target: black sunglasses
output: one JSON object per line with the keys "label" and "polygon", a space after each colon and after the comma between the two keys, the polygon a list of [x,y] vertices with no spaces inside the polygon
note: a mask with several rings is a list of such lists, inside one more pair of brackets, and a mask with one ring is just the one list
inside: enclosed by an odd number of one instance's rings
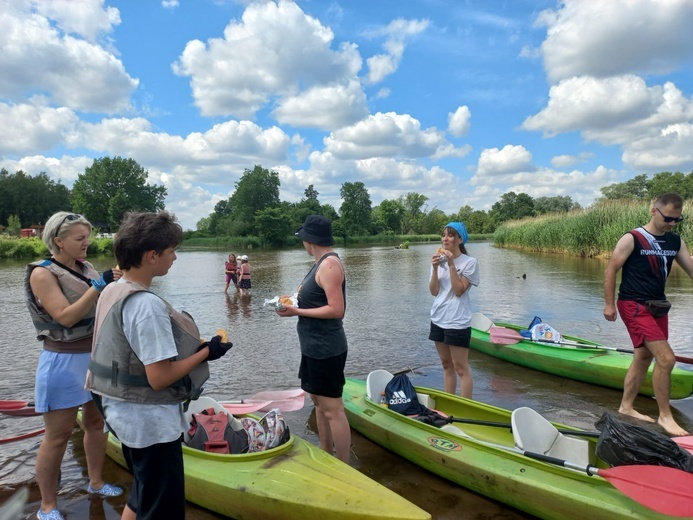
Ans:
{"label": "black sunglasses", "polygon": [[59,226],[56,229],[55,235],[54,238],[57,238],[61,227],[67,221],[73,221],[78,220],[83,217],[82,216],[78,214],[68,214],[61,222]]}
{"label": "black sunglasses", "polygon": [[683,222],[684,218],[683,216],[679,217],[674,217],[666,216],[658,209],[660,208],[655,207],[655,208],[660,214],[663,218],[666,223],[670,223],[673,222],[678,223]]}

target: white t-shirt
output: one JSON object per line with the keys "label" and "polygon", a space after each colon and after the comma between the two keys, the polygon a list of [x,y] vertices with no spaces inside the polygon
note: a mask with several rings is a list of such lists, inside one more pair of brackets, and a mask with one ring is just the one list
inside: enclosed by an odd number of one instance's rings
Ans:
{"label": "white t-shirt", "polygon": [[[436,325],[444,329],[463,329],[471,326],[472,313],[468,289],[462,296],[458,297],[453,293],[450,277],[450,265],[448,269],[438,266],[439,291],[434,300],[431,312],[431,321]],[[466,277],[472,286],[478,286],[480,280],[477,259],[464,254],[453,260],[458,275]]]}
{"label": "white t-shirt", "polygon": [[[176,441],[188,426],[185,421],[182,404],[146,404],[130,402],[103,396],[103,405],[107,422],[115,431],[121,442],[131,448],[143,448],[156,444]],[[132,349],[145,366],[167,359],[171,359],[177,355],[170,319],[166,306],[162,300],[153,294],[145,292],[138,292],[129,297],[123,306],[123,324],[124,332]]]}

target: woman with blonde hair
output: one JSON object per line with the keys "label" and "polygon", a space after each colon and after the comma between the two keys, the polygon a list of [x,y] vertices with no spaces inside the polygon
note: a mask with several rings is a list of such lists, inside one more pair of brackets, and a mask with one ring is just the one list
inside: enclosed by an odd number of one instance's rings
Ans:
{"label": "woman with blonde hair", "polygon": [[38,338],[43,344],[36,375],[35,398],[35,410],[42,413],[46,432],[37,455],[36,476],[41,495],[41,505],[36,517],[40,520],[62,520],[63,516],[58,509],[56,487],[59,478],[61,462],[76,421],[77,411],[81,405],[84,433],[84,448],[89,478],[87,492],[103,496],[119,496],[122,492],[122,488],[103,482],[102,475],[107,438],[102,417],[84,384],[90,358],[96,302],[102,289],[121,274],[117,269],[109,270],[100,275],[86,259],[92,225],[81,215],[59,211],[47,221],[42,237],[51,254],[49,259],[32,263],[27,266],[25,281],[26,300]]}

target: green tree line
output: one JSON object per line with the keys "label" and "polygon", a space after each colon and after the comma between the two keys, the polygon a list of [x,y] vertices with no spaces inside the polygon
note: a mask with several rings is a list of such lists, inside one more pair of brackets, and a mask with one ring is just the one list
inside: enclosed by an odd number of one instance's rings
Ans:
{"label": "green tree line", "polygon": [[[493,233],[503,222],[554,213],[566,213],[581,206],[569,196],[533,197],[525,193],[506,192],[488,211],[461,206],[457,212],[447,213],[434,206],[429,208],[429,197],[412,191],[395,199],[387,199],[374,206],[367,188],[362,182],[344,182],[340,189],[341,205],[338,209],[319,201],[320,195],[312,184],[305,188],[303,197],[297,202],[281,201],[279,195],[281,184],[278,173],[256,164],[253,169],[245,169],[231,197],[216,204],[209,216],[200,220],[188,237],[258,237],[261,242],[270,245],[284,245],[308,214],[322,214],[332,219],[335,235],[341,237],[377,235],[414,235],[437,234],[449,220],[464,221],[470,233],[479,234]],[[41,226],[55,211],[68,210],[82,214],[101,231],[116,231],[125,211],[158,211],[165,208],[166,187],[147,183],[148,173],[133,158],[105,157],[96,160],[76,180],[71,191],[60,181],[54,182],[43,172],[33,177],[20,170],[13,174],[4,169],[0,170],[0,224],[13,234],[18,234],[21,228],[36,224]],[[601,200],[627,199],[642,201],[668,191],[675,191],[687,199],[693,198],[693,173],[661,172],[650,178],[643,174],[625,182],[603,187]]]}
{"label": "green tree line", "polygon": [[167,192],[165,187],[147,184],[148,173],[133,159],[117,157],[105,157],[96,160],[79,175],[71,191],[60,181],[52,181],[44,171],[33,177],[20,170],[11,175],[5,168],[0,170],[0,225],[4,226],[9,234],[18,235],[21,228],[36,225],[43,225],[51,215],[58,211],[70,211],[84,215],[99,231],[109,232],[116,231],[125,213],[130,210],[153,211],[164,209],[164,200]]}
{"label": "green tree line", "polygon": [[279,200],[279,190],[281,185],[278,173],[257,165],[251,170],[246,168],[231,197],[216,204],[212,213],[198,222],[194,233],[189,233],[187,237],[257,236],[264,244],[283,245],[308,214],[322,214],[332,219],[334,234],[342,238],[375,235],[414,235],[437,234],[448,221],[457,220],[464,221],[470,233],[479,234],[493,233],[499,224],[508,220],[549,213],[565,212],[581,207],[568,196],[533,198],[526,194],[506,193],[489,211],[477,210],[467,205],[452,213],[446,213],[435,206],[429,209],[429,198],[413,191],[395,199],[387,199],[374,206],[367,188],[362,182],[345,182],[340,187],[341,206],[337,208],[320,202],[319,193],[312,184],[307,186],[300,201],[293,203]]}

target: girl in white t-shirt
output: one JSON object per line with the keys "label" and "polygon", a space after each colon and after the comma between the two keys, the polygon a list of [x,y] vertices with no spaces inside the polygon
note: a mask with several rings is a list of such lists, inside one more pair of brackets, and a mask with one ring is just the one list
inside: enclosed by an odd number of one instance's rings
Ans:
{"label": "girl in white t-shirt", "polygon": [[469,256],[464,245],[469,237],[463,222],[451,222],[445,226],[441,236],[442,246],[433,256],[429,287],[430,292],[435,297],[432,308],[429,339],[434,341],[443,366],[445,391],[452,394],[456,393],[458,375],[460,380],[460,396],[472,398],[473,380],[468,361],[471,333],[471,322],[472,314],[469,293],[470,286],[478,286],[480,280],[477,260]]}

